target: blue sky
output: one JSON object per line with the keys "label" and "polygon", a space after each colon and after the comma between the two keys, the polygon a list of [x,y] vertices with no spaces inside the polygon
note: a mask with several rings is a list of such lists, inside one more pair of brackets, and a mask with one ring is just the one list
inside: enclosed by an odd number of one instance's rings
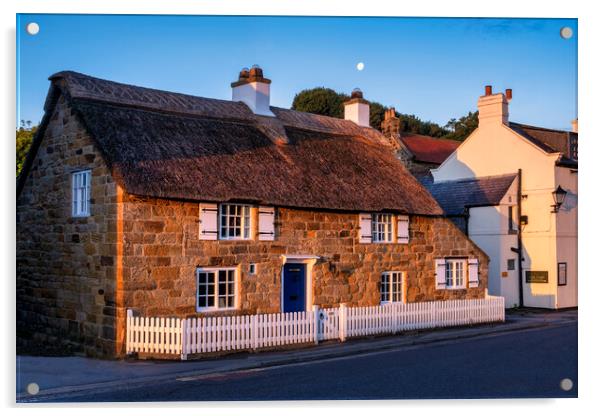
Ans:
{"label": "blue sky", "polygon": [[[182,16],[45,15],[17,15],[17,120],[41,121],[49,74],[68,69],[121,82],[214,98],[231,99],[230,83],[236,79],[240,67],[258,64],[264,68],[264,74],[272,80],[272,105],[290,108],[295,93],[303,89],[324,86],[348,93],[355,87],[362,88],[365,98],[395,107],[399,111],[442,124],[476,109],[476,102],[486,84],[493,85],[494,93],[512,87],[514,97],[510,107],[510,118],[514,121],[554,128],[570,129],[570,121],[577,116],[577,19],[497,19],[397,18],[274,17]],[[26,24],[33,21],[40,25],[40,32],[33,37],[25,32]],[[572,27],[575,36],[567,41],[559,36],[560,27]],[[355,69],[358,62],[366,64],[363,72]]]}

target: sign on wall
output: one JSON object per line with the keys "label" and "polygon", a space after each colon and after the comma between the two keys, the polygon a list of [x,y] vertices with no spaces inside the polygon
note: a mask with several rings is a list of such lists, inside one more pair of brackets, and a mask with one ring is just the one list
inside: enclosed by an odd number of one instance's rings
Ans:
{"label": "sign on wall", "polygon": [[548,272],[546,271],[534,271],[530,270],[525,272],[526,274],[526,283],[548,283]]}

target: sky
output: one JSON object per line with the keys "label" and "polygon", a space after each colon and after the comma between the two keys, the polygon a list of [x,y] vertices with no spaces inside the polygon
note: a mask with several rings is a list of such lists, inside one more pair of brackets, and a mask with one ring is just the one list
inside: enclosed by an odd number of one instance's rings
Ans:
{"label": "sky", "polygon": [[[511,121],[551,128],[570,129],[572,119],[577,118],[577,19],[514,19],[359,17],[304,17],[174,16],[21,14],[17,16],[17,120],[40,121],[51,74],[64,70],[72,70],[114,81],[212,98],[231,99],[230,83],[236,80],[241,67],[261,66],[266,77],[271,79],[271,105],[289,108],[296,93],[304,89],[322,86],[349,94],[356,86],[362,90],[365,98],[393,107],[398,111],[443,125],[476,109],[476,104],[486,85],[491,84],[495,93],[513,88],[513,98],[509,108]],[[29,22],[39,23],[39,34],[29,35],[25,29]],[[559,35],[562,27],[572,27],[573,37],[565,40]],[[365,65],[362,71],[356,67],[361,61]]]}

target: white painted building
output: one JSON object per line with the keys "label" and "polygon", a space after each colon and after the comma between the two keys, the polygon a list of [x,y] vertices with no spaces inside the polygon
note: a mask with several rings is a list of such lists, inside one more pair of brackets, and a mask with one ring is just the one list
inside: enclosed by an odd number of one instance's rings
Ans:
{"label": "white painted building", "polygon": [[[479,126],[438,168],[431,170],[432,182],[425,183],[449,215],[490,257],[489,290],[491,294],[505,296],[507,308],[520,305],[522,296],[524,307],[561,308],[577,306],[577,141],[576,122],[573,133],[512,123],[508,119],[508,103],[511,98],[511,92],[492,94],[488,85],[485,95],[478,99]],[[557,206],[563,196],[563,190],[567,192],[561,205]],[[522,262],[519,261],[518,251],[522,251]]]}

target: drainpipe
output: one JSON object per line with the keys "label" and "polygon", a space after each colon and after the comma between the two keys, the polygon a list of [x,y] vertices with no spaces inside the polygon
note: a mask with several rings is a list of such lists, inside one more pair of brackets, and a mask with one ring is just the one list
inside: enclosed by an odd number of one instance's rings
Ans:
{"label": "drainpipe", "polygon": [[518,228],[517,235],[518,268],[519,297],[519,307],[524,307],[523,294],[523,285],[522,281],[523,269],[523,263],[522,230],[522,223],[521,219],[522,213],[522,169],[518,170],[517,203]]}

